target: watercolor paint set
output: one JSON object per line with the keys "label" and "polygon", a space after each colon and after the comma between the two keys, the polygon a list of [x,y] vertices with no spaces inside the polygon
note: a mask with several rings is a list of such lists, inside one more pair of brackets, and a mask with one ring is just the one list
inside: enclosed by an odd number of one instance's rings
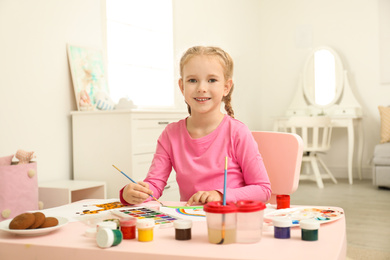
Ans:
{"label": "watercolor paint set", "polygon": [[112,211],[113,214],[119,217],[130,217],[128,216],[134,217],[138,219],[152,219],[155,221],[155,225],[158,226],[172,226],[174,221],[178,219],[180,219],[176,217],[151,208],[145,207],[132,207],[134,208],[129,208],[117,209]]}

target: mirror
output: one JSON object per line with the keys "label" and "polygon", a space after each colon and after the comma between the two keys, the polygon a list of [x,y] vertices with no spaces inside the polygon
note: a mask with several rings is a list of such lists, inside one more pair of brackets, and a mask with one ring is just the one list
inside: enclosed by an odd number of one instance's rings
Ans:
{"label": "mirror", "polygon": [[313,51],[305,63],[303,74],[303,89],[305,97],[310,104],[316,107],[323,108],[329,107],[335,104],[340,97],[343,89],[343,69],[341,61],[337,53],[331,48],[323,46],[315,49]]}

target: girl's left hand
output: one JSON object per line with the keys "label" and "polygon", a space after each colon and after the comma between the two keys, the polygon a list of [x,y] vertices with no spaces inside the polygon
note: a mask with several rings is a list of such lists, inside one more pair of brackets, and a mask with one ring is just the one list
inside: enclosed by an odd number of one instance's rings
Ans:
{"label": "girl's left hand", "polygon": [[220,201],[223,199],[223,195],[219,192],[215,190],[211,191],[199,191],[193,195],[192,196],[188,201],[186,204],[186,206],[190,206],[195,203],[199,204],[205,204],[212,201]]}

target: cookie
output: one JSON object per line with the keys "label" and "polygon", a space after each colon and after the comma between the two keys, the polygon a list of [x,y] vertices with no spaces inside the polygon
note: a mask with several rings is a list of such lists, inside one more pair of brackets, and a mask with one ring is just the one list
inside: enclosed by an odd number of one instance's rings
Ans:
{"label": "cookie", "polygon": [[45,228],[52,227],[58,225],[58,223],[59,223],[57,218],[53,217],[46,217],[44,223],[40,226],[38,227],[41,228]]}
{"label": "cookie", "polygon": [[44,214],[40,212],[36,212],[34,213],[33,213],[35,217],[35,221],[33,225],[28,228],[30,229],[35,229],[41,226],[44,222],[46,218]]}
{"label": "cookie", "polygon": [[34,214],[30,213],[22,213],[14,218],[10,223],[9,225],[9,229],[26,229],[33,225],[35,221],[35,217]]}

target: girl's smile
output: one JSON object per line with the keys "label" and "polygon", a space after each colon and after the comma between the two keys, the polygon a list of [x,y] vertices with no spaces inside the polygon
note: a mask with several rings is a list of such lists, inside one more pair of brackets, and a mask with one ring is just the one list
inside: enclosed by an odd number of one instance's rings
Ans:
{"label": "girl's smile", "polygon": [[197,101],[200,102],[204,102],[209,100],[212,98],[193,98]]}

